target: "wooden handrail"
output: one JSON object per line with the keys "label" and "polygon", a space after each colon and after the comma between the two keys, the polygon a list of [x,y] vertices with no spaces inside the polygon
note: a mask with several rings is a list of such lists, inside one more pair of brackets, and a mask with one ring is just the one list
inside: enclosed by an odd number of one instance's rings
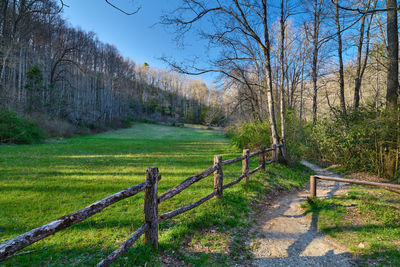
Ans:
{"label": "wooden handrail", "polygon": [[246,156],[242,156],[235,158],[222,161],[221,163],[222,167],[223,165],[227,165],[237,162],[241,161],[246,158],[244,157]]}
{"label": "wooden handrail", "polygon": [[262,167],[264,166],[260,165],[254,169],[250,171],[249,170],[249,174],[252,174],[256,172],[261,169],[262,169]]}
{"label": "wooden handrail", "polygon": [[310,177],[310,196],[312,197],[316,197],[317,187],[317,179],[323,180],[340,182],[347,183],[364,185],[375,186],[387,189],[392,189],[389,191],[393,191],[397,193],[400,193],[400,191],[396,191],[400,189],[400,185],[398,184],[383,183],[366,181],[360,180],[341,178],[328,176],[314,175]]}
{"label": "wooden handrail", "polygon": [[246,177],[246,174],[242,174],[240,177],[231,182],[227,184],[223,185],[223,189],[225,189],[229,187],[234,185],[235,184],[239,183],[242,179]]}
{"label": "wooden handrail", "polygon": [[169,199],[178,194],[191,185],[196,182],[208,176],[214,172],[216,169],[217,171],[218,165],[216,164],[211,167],[195,175],[188,178],[176,186],[166,191],[166,192],[159,196],[158,200],[159,202],[160,203],[168,199]]}
{"label": "wooden handrail", "polygon": [[37,228],[11,239],[0,245],[0,261],[8,258],[17,251],[42,239],[68,227],[73,225],[86,219],[101,211],[105,208],[119,201],[132,196],[142,191],[149,186],[149,183],[146,181],[138,185],[133,186],[107,197],[71,214],[64,216],[56,220]]}
{"label": "wooden handrail", "polygon": [[171,218],[190,210],[202,204],[213,197],[217,194],[217,191],[215,191],[210,194],[195,202],[182,207],[166,213],[160,215],[159,218],[160,221]]}
{"label": "wooden handrail", "polygon": [[129,238],[122,244],[118,248],[103,260],[99,263],[98,262],[97,267],[102,267],[111,265],[115,260],[119,257],[137,241],[143,233],[149,229],[149,224],[145,223]]}

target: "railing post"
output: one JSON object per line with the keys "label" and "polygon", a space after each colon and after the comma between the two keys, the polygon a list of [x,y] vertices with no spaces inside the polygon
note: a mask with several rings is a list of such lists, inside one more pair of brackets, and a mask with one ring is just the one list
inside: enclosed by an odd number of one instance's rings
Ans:
{"label": "railing post", "polygon": [[215,197],[217,198],[221,198],[223,195],[223,187],[222,189],[223,183],[223,172],[221,163],[222,161],[222,156],[214,156],[214,164],[217,164],[218,166],[217,170],[215,171],[214,172],[214,191],[218,192],[217,193]]}
{"label": "railing post", "polygon": [[263,166],[262,167],[262,170],[265,170],[266,163],[265,158],[265,151],[266,147],[264,146],[265,145],[261,146],[261,151],[262,151],[259,155],[259,165]]}
{"label": "railing post", "polygon": [[272,152],[272,162],[277,163],[278,161],[279,147],[275,144],[273,144],[272,149],[273,149]]}
{"label": "railing post", "polygon": [[242,175],[244,175],[246,176],[245,181],[246,182],[248,181],[249,175],[249,158],[250,150],[248,149],[244,149],[243,152],[243,156],[245,156],[245,159],[242,160]]}
{"label": "railing post", "polygon": [[317,193],[316,195],[317,187],[317,180],[315,176],[310,176],[310,197],[316,197]]}
{"label": "railing post", "polygon": [[158,173],[158,167],[148,167],[146,171],[146,180],[150,183],[149,187],[145,189],[144,205],[145,221],[149,226],[149,229],[145,233],[145,242],[151,246],[156,249],[158,248],[158,201],[157,190],[158,180],[162,177]]}

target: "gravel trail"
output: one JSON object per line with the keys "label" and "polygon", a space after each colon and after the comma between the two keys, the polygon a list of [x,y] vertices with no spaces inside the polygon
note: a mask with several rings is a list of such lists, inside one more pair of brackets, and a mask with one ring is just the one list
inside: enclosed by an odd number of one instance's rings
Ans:
{"label": "gravel trail", "polygon": [[[308,189],[279,196],[269,203],[265,203],[259,213],[255,214],[257,222],[253,228],[251,234],[254,238],[250,241],[252,249],[254,266],[337,266],[344,267],[356,265],[353,256],[344,248],[339,246],[321,232],[316,228],[318,217],[310,214],[306,215],[300,205],[305,201],[309,194]],[[346,191],[347,185],[341,184],[334,182],[318,180],[317,195],[320,198],[327,198],[337,194],[342,194]],[[323,175],[341,177],[306,161],[302,161],[302,164],[312,169],[319,175]]]}

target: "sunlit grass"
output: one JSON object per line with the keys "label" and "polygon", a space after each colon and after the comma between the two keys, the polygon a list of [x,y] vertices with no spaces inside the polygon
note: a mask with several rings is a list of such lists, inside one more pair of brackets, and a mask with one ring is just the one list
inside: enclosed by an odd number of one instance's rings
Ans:
{"label": "sunlit grass", "polygon": [[[228,144],[228,140],[215,131],[188,129],[146,124],[136,124],[131,128],[90,136],[62,140],[57,142],[36,145],[0,146],[0,243],[18,235],[82,208],[100,199],[131,186],[145,181],[145,169],[150,166],[158,166],[163,179],[159,183],[159,194],[174,186],[190,176],[213,165],[213,155],[220,155],[225,159],[242,155]],[[43,240],[25,249],[33,252],[28,254],[14,257],[1,263],[8,266],[73,265],[94,265],[111,252],[130,236],[144,222],[143,193],[119,202],[87,220]],[[195,230],[214,225],[222,229],[239,225],[249,211],[249,203],[255,191],[264,186],[265,175],[255,175],[246,186],[238,185],[231,189],[227,189],[222,200],[211,200],[196,209],[160,224],[160,249],[178,249],[184,238]],[[212,192],[213,188],[213,177],[209,176],[173,198],[159,205],[159,214],[192,202]],[[116,263],[118,264],[143,264],[149,261],[156,265],[157,260],[141,240]],[[241,162],[224,167],[224,182],[230,182],[241,174]],[[251,168],[257,167],[256,159],[251,162]],[[300,172],[297,179],[304,181],[304,176]],[[269,167],[273,176],[274,167]]]}
{"label": "sunlit grass", "polygon": [[330,199],[321,199],[313,198],[303,205],[307,212],[312,212],[318,214],[318,227],[337,240],[337,242],[349,247],[350,250],[361,257],[360,265],[364,266],[400,266],[400,199],[399,195],[380,189],[371,189],[356,186],[345,195],[337,196]]}

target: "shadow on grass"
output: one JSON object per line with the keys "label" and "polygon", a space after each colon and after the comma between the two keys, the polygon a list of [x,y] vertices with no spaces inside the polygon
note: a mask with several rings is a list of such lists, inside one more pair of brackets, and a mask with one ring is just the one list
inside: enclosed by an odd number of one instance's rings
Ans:
{"label": "shadow on grass", "polygon": [[[15,255],[0,264],[2,266],[66,266],[94,266],[115,250],[120,244],[115,244],[115,247],[109,247],[105,248],[100,247],[94,248],[90,246],[83,245],[70,248],[68,246],[64,247],[60,247],[56,245],[52,245],[40,248],[36,247],[22,250],[19,255]],[[149,262],[156,263],[155,255],[157,255],[155,250],[146,245],[143,244],[143,241],[138,241],[135,245],[114,262],[114,266],[149,266]]]}
{"label": "shadow on grass", "polygon": [[[379,265],[380,266],[400,266],[400,252],[397,245],[393,243],[398,240],[398,235],[400,234],[399,221],[390,216],[389,220],[385,218],[385,212],[399,212],[393,207],[381,204],[380,199],[367,196],[363,192],[359,196],[354,192],[350,191],[347,196],[340,196],[335,199],[340,200],[352,200],[360,202],[360,204],[349,204],[335,201],[335,202],[313,198],[308,200],[308,212],[312,212],[313,220],[316,215],[316,226],[320,217],[324,217],[323,220],[329,220],[333,216],[341,216],[339,210],[345,215],[347,212],[346,208],[351,207],[357,207],[360,205],[370,205],[367,210],[368,218],[359,218],[362,220],[356,225],[351,225],[352,221],[344,223],[340,220],[327,226],[320,228],[326,233],[344,240],[349,239],[347,245],[353,249],[359,257],[356,261],[363,266]],[[385,211],[381,214],[372,214],[368,209],[372,209],[376,212],[381,209]],[[327,216],[327,214],[333,210],[339,211]],[[363,217],[362,212],[355,217],[359,216]],[[360,241],[363,246],[357,246]],[[374,223],[365,223],[367,222],[372,220]],[[365,242],[369,245],[364,248]],[[380,202],[378,205],[376,202]]]}

